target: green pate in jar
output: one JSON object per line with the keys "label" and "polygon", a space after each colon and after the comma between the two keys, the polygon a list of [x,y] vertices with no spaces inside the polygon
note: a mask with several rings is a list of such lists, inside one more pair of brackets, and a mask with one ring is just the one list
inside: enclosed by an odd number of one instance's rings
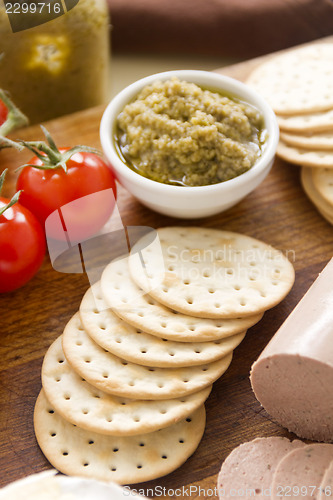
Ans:
{"label": "green pate in jar", "polygon": [[[97,105],[105,103],[108,97],[108,87],[110,52],[110,29],[107,4],[105,0],[81,0],[70,10],[64,14],[49,21],[48,7],[56,8],[56,0],[40,11],[40,25],[19,31],[13,33],[5,7],[0,3],[0,81],[0,87],[10,92],[12,99],[27,116],[31,123],[36,123]],[[33,12],[24,14],[22,9],[19,15],[25,17],[25,23]],[[32,10],[32,5],[43,5],[29,1],[21,6],[28,5]],[[16,7],[13,1],[11,9]]]}

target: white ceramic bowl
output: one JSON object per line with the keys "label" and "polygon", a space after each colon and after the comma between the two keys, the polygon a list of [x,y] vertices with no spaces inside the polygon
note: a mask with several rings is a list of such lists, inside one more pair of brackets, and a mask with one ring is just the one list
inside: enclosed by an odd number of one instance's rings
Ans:
{"label": "white ceramic bowl", "polygon": [[[118,181],[135,197],[146,206],[162,214],[186,219],[205,217],[224,211],[237,203],[252,191],[262,182],[269,172],[272,166],[279,137],[279,131],[277,121],[274,113],[264,99],[248,86],[234,79],[214,72],[191,70],[178,70],[155,74],[139,80],[124,89],[114,97],[107,107],[103,115],[100,128],[100,137],[103,150]],[[126,165],[118,154],[113,137],[117,117],[127,103],[134,99],[143,87],[157,80],[165,80],[174,76],[207,88],[212,88],[230,93],[251,104],[261,111],[268,134],[267,142],[263,153],[254,166],[248,171],[233,179],[213,185],[193,187],[186,187],[164,184],[146,178],[135,172]]]}

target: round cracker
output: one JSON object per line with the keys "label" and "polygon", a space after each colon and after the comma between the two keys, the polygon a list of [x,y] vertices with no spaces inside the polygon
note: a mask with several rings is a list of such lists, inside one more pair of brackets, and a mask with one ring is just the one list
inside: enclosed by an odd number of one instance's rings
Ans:
{"label": "round cracker", "polygon": [[126,437],[116,436],[106,436],[82,429],[68,422],[59,415],[47,400],[42,389],[37,399],[34,414],[34,425],[36,437],[39,445],[45,456],[54,467],[65,474],[93,478],[104,481],[112,481],[119,484],[131,484],[151,480],[166,475],[182,465],[195,450],[199,444],[203,434],[205,425],[205,411],[203,405],[190,416],[167,428],[147,434]]}
{"label": "round cracker", "polygon": [[280,139],[277,149],[276,154],[283,159],[291,163],[308,167],[312,167],[321,168],[326,167],[333,168],[333,151],[320,150],[316,150],[310,151],[307,149],[289,146]]}
{"label": "round cracker", "polygon": [[42,369],[42,383],[46,397],[59,415],[68,421],[84,429],[107,435],[119,435],[124,436],[141,434],[155,431],[173,424],[186,417],[203,404],[209,395],[211,390],[210,386],[196,393],[176,399],[149,401],[122,398],[105,393],[97,389],[84,380],[71,368],[64,355],[60,336],[49,348],[44,358]]}
{"label": "round cracker", "polygon": [[326,132],[314,134],[315,133],[300,135],[280,132],[280,137],[285,144],[299,148],[309,149],[311,150],[316,149],[323,150],[333,150],[333,132]]}
{"label": "round cracker", "polygon": [[81,303],[80,315],[83,326],[88,335],[100,346],[119,357],[140,365],[159,367],[175,367],[192,366],[212,362],[225,356],[234,350],[244,338],[246,331],[227,338],[209,342],[201,342],[188,343],[171,341],[154,336],[137,329],[125,322],[108,309],[101,293],[99,282],[87,291]]}
{"label": "round cracker", "polygon": [[[180,342],[198,342],[217,341],[244,331],[251,327],[262,318],[262,312],[246,318],[222,319],[214,319],[198,318],[180,313],[163,305],[155,300],[138,287],[130,277],[127,257],[112,262],[106,267],[102,275],[101,281],[102,295],[109,306],[121,318],[138,329],[159,337]],[[81,304],[81,314],[83,309]]]}
{"label": "round cracker", "polygon": [[332,216],[333,214],[333,169],[324,168],[322,169],[312,169],[312,178],[314,186],[322,198],[326,200],[332,208]]}
{"label": "round cracker", "polygon": [[332,206],[326,201],[316,189],[313,182],[312,173],[312,169],[304,167],[303,166],[301,174],[301,181],[304,191],[320,213],[330,224],[333,224],[333,210]]}
{"label": "round cracker", "polygon": [[278,124],[281,130],[284,131],[305,133],[307,132],[312,133],[316,133],[326,131],[333,132],[333,109],[325,111],[316,113],[309,113],[301,115],[297,115],[285,116],[278,115],[277,118]]}
{"label": "round cracker", "polygon": [[333,69],[332,65],[333,55],[333,44],[321,43],[292,50],[272,58],[257,67],[248,78],[247,83],[261,94],[269,102],[276,113],[290,115],[298,113],[303,113],[326,110],[333,107]]}
{"label": "round cracker", "polygon": [[228,318],[253,315],[264,311],[280,302],[290,290],[294,281],[294,270],[292,265],[282,253],[268,245],[251,237],[227,231],[192,227],[168,227],[157,230],[158,237],[152,244],[143,238],[133,247],[129,260],[130,273],[139,287],[149,292],[152,297],[173,309],[191,315],[202,317]]}
{"label": "round cracker", "polygon": [[199,366],[176,368],[155,368],[143,366],[126,361],[106,351],[92,340],[84,330],[77,312],[67,324],[62,337],[63,348],[65,356],[75,371],[92,385],[107,393],[129,398],[154,400],[175,398],[194,393],[210,385],[224,373],[230,364],[232,357],[231,353],[216,361]]}

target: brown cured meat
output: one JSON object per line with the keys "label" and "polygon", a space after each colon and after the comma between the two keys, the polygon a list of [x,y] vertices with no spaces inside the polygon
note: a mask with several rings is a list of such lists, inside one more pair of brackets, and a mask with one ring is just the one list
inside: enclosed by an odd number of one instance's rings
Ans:
{"label": "brown cured meat", "polygon": [[218,478],[218,490],[220,499],[232,498],[253,499],[260,500],[269,499],[271,495],[271,484],[274,472],[281,459],[292,450],[305,446],[304,443],[298,440],[290,441],[286,438],[280,437],[270,437],[268,438],[259,438],[241,445],[233,450],[222,465]]}
{"label": "brown cured meat", "polygon": [[251,374],[251,384],[256,397],[269,414],[281,425],[303,438],[329,442],[333,441],[333,258],[266,347],[252,367]]}

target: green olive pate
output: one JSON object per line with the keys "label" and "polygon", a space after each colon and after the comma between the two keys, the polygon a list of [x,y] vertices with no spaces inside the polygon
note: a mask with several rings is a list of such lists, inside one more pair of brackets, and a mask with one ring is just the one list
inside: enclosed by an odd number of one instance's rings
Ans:
{"label": "green olive pate", "polygon": [[134,101],[126,105],[118,117],[115,139],[119,152],[127,165],[132,169],[143,176],[162,183],[184,186],[201,186],[219,183],[236,177],[250,169],[261,155],[267,135],[261,113],[252,106],[226,95],[201,88],[193,83],[182,81],[175,77],[166,81],[158,81],[143,88]]}

